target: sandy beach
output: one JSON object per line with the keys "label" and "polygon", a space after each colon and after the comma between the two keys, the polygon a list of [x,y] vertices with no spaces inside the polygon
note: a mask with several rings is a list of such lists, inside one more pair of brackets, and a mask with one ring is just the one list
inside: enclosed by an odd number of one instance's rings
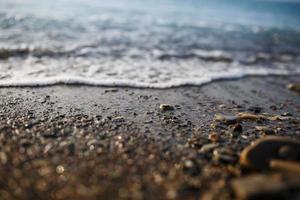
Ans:
{"label": "sandy beach", "polygon": [[[294,181],[295,175],[270,170],[251,170],[240,165],[239,158],[241,151],[251,143],[259,138],[272,135],[300,139],[299,113],[300,109],[300,94],[288,89],[286,85],[300,81],[300,76],[271,76],[269,77],[250,77],[237,80],[219,81],[199,87],[181,87],[169,89],[151,89],[96,87],[77,85],[59,85],[43,87],[13,87],[0,89],[1,106],[0,131],[0,199],[206,199],[265,199],[275,197],[279,199],[299,199],[299,181]],[[241,116],[241,114],[255,115],[259,118],[244,118],[232,123],[216,122],[216,115]],[[248,176],[262,177],[259,185]],[[283,180],[276,185],[270,183],[274,180]],[[245,190],[246,185],[255,189]],[[270,185],[266,189],[262,185]]]}

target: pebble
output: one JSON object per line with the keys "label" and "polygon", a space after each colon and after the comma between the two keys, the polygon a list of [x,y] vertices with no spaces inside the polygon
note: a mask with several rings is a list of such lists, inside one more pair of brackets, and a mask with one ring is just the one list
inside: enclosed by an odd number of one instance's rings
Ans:
{"label": "pebble", "polygon": [[257,120],[266,119],[266,117],[262,115],[253,114],[251,113],[242,112],[237,114],[238,119],[243,120]]}
{"label": "pebble", "polygon": [[63,166],[62,165],[58,165],[56,168],[56,172],[59,174],[62,174],[65,170]]}
{"label": "pebble", "polygon": [[3,165],[5,165],[7,162],[7,157],[6,153],[2,152],[0,152],[0,160]]}
{"label": "pebble", "polygon": [[216,119],[214,120],[228,125],[232,124],[236,124],[238,122],[238,118],[236,116],[226,115],[221,114],[217,114],[214,119]]}
{"label": "pebble", "polygon": [[297,175],[299,175],[300,173],[300,163],[298,162],[293,161],[289,161],[273,159],[270,162],[270,166],[271,168],[279,171],[283,171],[296,174]]}
{"label": "pebble", "polygon": [[211,144],[206,144],[201,147],[200,152],[204,153],[208,153],[213,151],[213,150],[219,146],[219,143],[209,143]]}
{"label": "pebble", "polygon": [[242,134],[243,129],[241,124],[237,123],[239,124],[232,125],[230,128],[230,134],[235,137],[239,135],[241,132]]}
{"label": "pebble", "polygon": [[276,132],[272,129],[266,126],[256,126],[255,128],[256,130],[266,134],[269,135],[274,135],[275,133]]}
{"label": "pebble", "polygon": [[174,106],[173,106],[169,104],[160,104],[160,108],[159,106],[160,110],[165,111],[169,111],[174,110]]}
{"label": "pebble", "polygon": [[214,143],[216,143],[220,141],[221,139],[218,133],[214,132],[213,132],[211,133],[210,133],[208,137],[209,139],[210,140]]}
{"label": "pebble", "polygon": [[114,92],[118,92],[118,89],[107,89],[103,92],[105,93]]}
{"label": "pebble", "polygon": [[21,146],[25,148],[27,148],[31,146],[32,144],[32,142],[26,139],[21,139],[20,142]]}
{"label": "pebble", "polygon": [[51,143],[50,143],[46,145],[43,151],[44,154],[47,154],[52,148],[53,147]]}
{"label": "pebble", "polygon": [[290,84],[286,87],[289,87],[287,88],[293,91],[300,92],[300,83],[294,83]]}
{"label": "pebble", "polygon": [[121,116],[116,117],[112,118],[112,121],[115,122],[125,122],[125,118]]}
{"label": "pebble", "polygon": [[280,115],[284,116],[294,116],[292,114],[288,112],[285,112]]}
{"label": "pebble", "polygon": [[191,176],[196,176],[200,174],[201,170],[197,163],[196,163],[191,160],[185,160],[183,164],[183,168],[184,172],[190,175]]}
{"label": "pebble", "polygon": [[230,184],[233,190],[235,197],[240,200],[245,200],[268,199],[286,199],[286,193],[290,190],[294,189],[295,190],[300,189],[300,184],[299,177],[287,176],[283,176],[279,174],[257,174],[239,178],[233,179]]}
{"label": "pebble", "polygon": [[218,148],[213,151],[213,159],[219,162],[222,162],[228,164],[232,164],[236,162],[238,160],[233,151],[227,148]]}
{"label": "pebble", "polygon": [[240,161],[241,165],[245,166],[245,167],[257,170],[261,170],[269,168],[269,162],[270,160],[278,158],[280,153],[280,149],[287,146],[295,151],[299,154],[300,152],[300,142],[295,140],[284,137],[276,136],[267,136],[265,137],[257,140],[251,145],[250,145],[243,150],[240,156]]}
{"label": "pebble", "polygon": [[220,109],[227,107],[223,104],[222,104],[218,106]]}

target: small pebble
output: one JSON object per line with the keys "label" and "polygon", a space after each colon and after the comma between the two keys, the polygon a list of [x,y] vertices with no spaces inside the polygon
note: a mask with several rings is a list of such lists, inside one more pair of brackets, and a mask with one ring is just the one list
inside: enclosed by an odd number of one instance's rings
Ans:
{"label": "small pebble", "polygon": [[292,83],[287,86],[288,88],[289,89],[293,91],[300,92],[300,83]]}
{"label": "small pebble", "polygon": [[207,144],[203,145],[201,149],[200,148],[200,152],[204,153],[208,153],[213,151],[213,150],[219,146],[219,143],[209,143],[211,144]]}
{"label": "small pebble", "polygon": [[161,104],[160,106],[160,110],[165,111],[169,111],[174,110],[174,106],[173,106],[169,104]]}
{"label": "small pebble", "polygon": [[65,170],[63,166],[62,165],[58,165],[56,168],[56,172],[59,174],[65,173],[64,172]]}
{"label": "small pebble", "polygon": [[215,119],[214,117],[215,121],[217,121],[228,125],[232,124],[236,124],[238,120],[239,119],[235,116],[227,115],[220,114],[215,115]]}
{"label": "small pebble", "polygon": [[276,132],[272,129],[266,126],[256,126],[255,128],[256,130],[266,134],[267,135],[274,135],[275,133]]}
{"label": "small pebble", "polygon": [[220,141],[220,137],[218,133],[214,132],[211,132],[213,133],[210,133],[208,137],[209,139],[210,140],[215,143],[219,142]]}

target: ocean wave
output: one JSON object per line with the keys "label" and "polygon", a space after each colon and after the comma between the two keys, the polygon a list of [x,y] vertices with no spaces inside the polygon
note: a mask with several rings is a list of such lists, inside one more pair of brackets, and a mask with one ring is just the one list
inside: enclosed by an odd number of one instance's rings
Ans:
{"label": "ocean wave", "polygon": [[192,78],[181,80],[177,80],[171,81],[167,83],[148,83],[129,80],[117,80],[113,79],[109,80],[95,80],[88,78],[79,77],[71,76],[60,76],[48,78],[43,78],[32,80],[25,80],[27,79],[20,80],[16,80],[0,81],[0,87],[36,87],[58,85],[83,85],[92,86],[115,87],[122,87],[143,88],[164,89],[177,87],[190,86],[200,86],[217,81],[224,80],[231,80],[238,79],[250,76],[271,76],[269,75],[277,76],[300,75],[300,70],[294,71],[295,72],[280,70],[267,71],[265,70],[246,70],[233,73],[227,73],[217,74],[205,77],[199,78]]}
{"label": "ocean wave", "polygon": [[[185,2],[174,0],[167,0],[158,8],[154,1],[146,0],[142,2],[125,0],[122,5],[103,1],[87,1],[79,0],[45,1],[41,2],[37,0],[20,1],[14,0],[0,0],[0,86],[28,86],[62,84],[81,84],[111,86],[120,86],[162,88],[175,87],[185,85],[201,85],[215,80],[236,78],[251,75],[274,75],[299,74],[300,59],[300,36],[298,16],[299,5],[286,5],[255,1],[255,3],[241,3],[228,0],[220,6],[208,2],[203,4],[193,0]],[[273,11],[268,8],[272,4]],[[258,10],[256,4],[260,5]]]}

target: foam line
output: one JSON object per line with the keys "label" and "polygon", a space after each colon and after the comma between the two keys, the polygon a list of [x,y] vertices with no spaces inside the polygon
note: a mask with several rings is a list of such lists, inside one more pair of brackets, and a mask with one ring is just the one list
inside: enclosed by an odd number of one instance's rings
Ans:
{"label": "foam line", "polygon": [[81,77],[73,76],[59,76],[55,77],[38,79],[38,78],[31,80],[26,79],[20,80],[14,80],[0,81],[0,87],[31,87],[48,86],[61,84],[70,85],[86,85],[95,86],[118,87],[146,88],[154,88],[161,89],[177,87],[184,86],[201,86],[215,81],[224,80],[230,80],[237,79],[250,76],[273,76],[271,75],[279,76],[296,75],[300,75],[300,70],[295,71],[291,72],[283,70],[274,70],[270,71],[262,70],[257,70],[249,71],[232,74],[231,73],[217,74],[210,76],[200,78],[196,78],[181,80],[171,81],[167,83],[148,83],[129,80],[116,80],[112,79],[108,80],[95,80]]}

